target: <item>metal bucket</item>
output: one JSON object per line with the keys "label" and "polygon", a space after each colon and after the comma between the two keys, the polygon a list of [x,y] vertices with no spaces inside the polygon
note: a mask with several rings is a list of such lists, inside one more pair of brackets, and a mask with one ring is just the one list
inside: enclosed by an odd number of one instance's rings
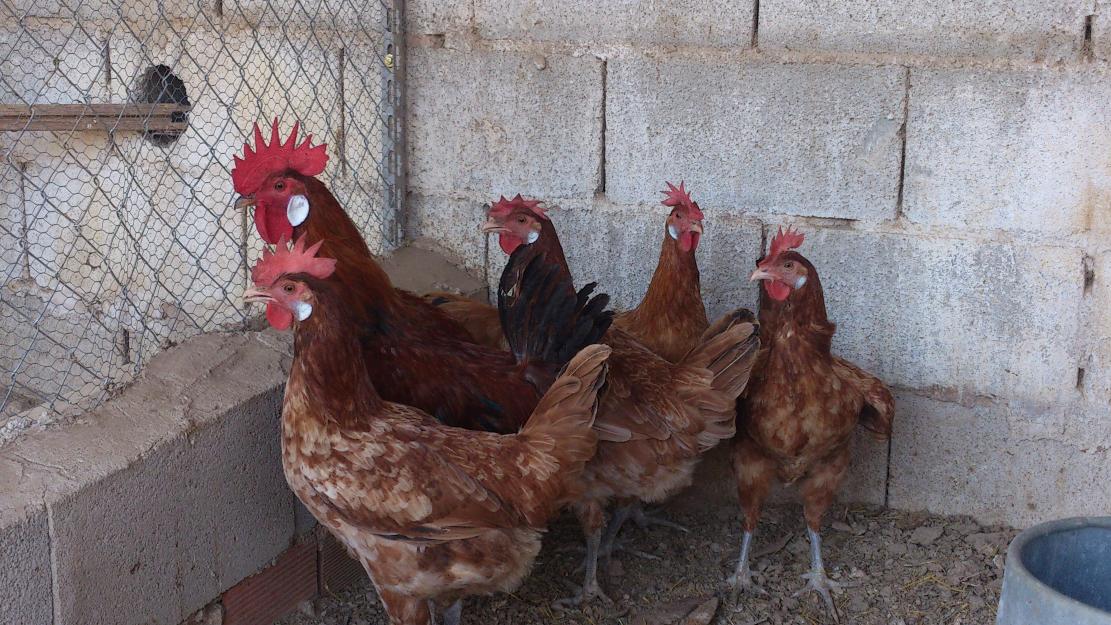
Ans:
{"label": "metal bucket", "polygon": [[996,625],[1111,625],[1111,517],[1086,518],[1082,517],[1048,522],[1028,529],[1017,536],[1008,548],[1001,599]]}

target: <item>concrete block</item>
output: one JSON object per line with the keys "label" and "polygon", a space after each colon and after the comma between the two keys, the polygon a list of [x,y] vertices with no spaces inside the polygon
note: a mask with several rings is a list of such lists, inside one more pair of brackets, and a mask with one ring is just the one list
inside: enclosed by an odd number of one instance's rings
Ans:
{"label": "concrete block", "polygon": [[395,250],[391,256],[381,259],[381,265],[395,287],[419,294],[437,290],[455,291],[467,296],[475,296],[485,291],[481,282],[452,264],[438,253],[414,244]]}
{"label": "concrete block", "polygon": [[352,1],[323,4],[302,3],[295,0],[225,0],[222,13],[224,19],[253,28],[263,27],[304,29],[305,36],[310,37],[313,30],[349,31],[358,30],[380,32],[384,29],[385,3]]}
{"label": "concrete block", "polygon": [[[807,240],[799,251],[814,263],[821,278],[830,319],[839,324],[833,350],[894,385],[918,388],[937,387],[1035,401],[1073,398],[1079,356],[1076,341],[1083,276],[1080,253],[1073,249],[838,230],[806,230]],[[1033,314],[1029,311],[1054,311],[1050,314]]]}
{"label": "concrete block", "polygon": [[[969,514],[984,522],[1024,527],[1055,518],[1105,514],[1111,503],[1106,485],[1111,477],[1111,464],[1107,445],[1072,443],[1023,432],[1022,421],[1039,420],[1043,416],[986,400],[966,405],[907,393],[900,393],[891,458],[891,506],[906,509],[922,509],[941,514]],[[1108,416],[1104,405],[1103,430]]]}
{"label": "concrete block", "polygon": [[551,198],[592,196],[599,183],[601,144],[601,64],[597,59],[556,55],[543,57],[513,53],[484,52],[462,53],[449,50],[415,49],[411,51],[408,80],[409,186],[416,193],[447,195],[468,189],[488,196],[522,194]]}
{"label": "concrete block", "polygon": [[875,505],[882,505],[886,504],[887,486],[887,474],[889,455],[889,442],[876,439],[862,428],[857,428],[854,435],[851,465],[847,476],[840,490],[838,497],[839,501],[851,503],[865,503]]}
{"label": "concrete block", "polygon": [[[436,244],[451,261],[473,275],[483,276],[485,272],[485,262],[487,251],[486,236],[480,232],[480,226],[485,220],[484,203],[474,200],[454,199],[436,196],[429,197],[413,194],[408,199],[409,214],[406,229],[407,236],[414,239],[421,238],[435,240]],[[490,238],[489,245],[496,247],[496,239]]]}
{"label": "concrete block", "polygon": [[754,3],[748,0],[714,0],[710,2],[669,2],[662,0],[651,0],[647,2],[629,2],[621,0],[605,0],[593,3],[584,3],[565,0],[539,3],[526,0],[501,1],[493,0],[476,0],[474,9],[476,25],[481,36],[488,39],[523,39],[547,41],[569,41],[591,43],[616,43],[735,47],[747,47],[751,44]]}
{"label": "concrete block", "polygon": [[1087,292],[1084,325],[1085,330],[1080,338],[1085,357],[1081,359],[1079,366],[1084,368],[1083,380],[1078,380],[1078,386],[1085,398],[1096,404],[1111,405],[1111,319],[1107,313],[1111,308],[1111,254],[1105,253],[1093,259],[1089,259],[1091,272],[1091,287]]}
{"label": "concrete block", "polygon": [[1111,60],[1111,3],[1107,0],[1096,0],[1096,14],[1092,17],[1093,32],[1092,34],[1093,52],[1096,57],[1102,60]]}
{"label": "concrete block", "polygon": [[1111,84],[1100,73],[1047,70],[1004,72],[985,70],[914,70],[911,79],[904,194],[904,214],[911,222],[971,229],[1004,229],[1059,234],[1075,233],[1090,229],[1111,230],[1111,131]]}
{"label": "concrete block", "polygon": [[1008,58],[1052,62],[1079,57],[1085,17],[1093,12],[1094,0],[1003,0],[979,3],[947,3],[943,5],[924,1],[908,3],[891,0],[820,0],[805,2],[794,0],[762,0],[760,4],[759,44],[761,48],[851,53],[911,54],[938,57]]}
{"label": "concrete block", "polygon": [[5,485],[0,497],[0,549],[4,562],[0,569],[0,623],[50,623],[53,617],[52,584],[50,561],[50,542],[46,511],[42,500],[41,479],[27,474],[41,473],[41,468],[28,461],[0,456],[0,483]]}
{"label": "concrete block", "polygon": [[[106,101],[103,65],[105,43],[103,37],[95,27],[75,22],[28,20],[21,24],[13,19],[0,26],[0,73],[4,78],[0,82],[0,101],[9,104],[64,103],[100,102]],[[22,12],[17,5],[17,14]]]}
{"label": "concrete block", "polygon": [[80,423],[24,436],[4,448],[3,458],[49,458],[54,478],[43,487],[52,521],[53,570],[57,576],[56,623],[178,623],[230,585],[251,574],[290,545],[294,527],[293,499],[281,474],[276,421],[280,406],[280,384],[285,375],[280,350],[255,337],[210,335],[156,357],[144,373],[145,379]]}
{"label": "concrete block", "polygon": [[899,138],[905,90],[903,69],[895,67],[855,67],[828,65],[781,65],[761,63],[711,63],[698,59],[654,59],[635,57],[610,61],[607,88],[606,193],[611,200],[622,204],[657,203],[659,186],[664,180],[685,179],[704,208],[731,213],[770,213],[875,220],[891,219],[895,212],[901,144]]}
{"label": "concrete block", "polygon": [[474,7],[472,0],[408,0],[405,5],[405,20],[406,32],[410,34],[440,34],[451,31],[469,30],[472,24]]}

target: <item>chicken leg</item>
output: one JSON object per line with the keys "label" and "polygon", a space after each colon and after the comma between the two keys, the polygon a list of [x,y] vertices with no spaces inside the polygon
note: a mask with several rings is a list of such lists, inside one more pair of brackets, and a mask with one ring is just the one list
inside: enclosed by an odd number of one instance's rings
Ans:
{"label": "chicken leg", "polygon": [[734,441],[732,464],[738,488],[738,497],[742,508],[744,533],[742,539],[741,550],[735,572],[726,580],[735,592],[751,591],[760,594],[767,595],[767,591],[752,581],[752,572],[750,567],[752,538],[760,517],[762,506],[769,492],[776,475],[776,465],[749,439],[741,433]]}
{"label": "chicken leg", "polygon": [[462,603],[462,599],[458,599],[449,606],[443,610],[440,616],[440,625],[460,625],[461,621]]}
{"label": "chicken leg", "polygon": [[583,568],[584,572],[584,583],[573,596],[558,600],[552,604],[554,608],[563,609],[589,602],[595,598],[599,598],[608,603],[613,603],[602,591],[597,579],[597,564],[599,556],[605,515],[601,504],[591,500],[579,502],[575,507],[575,512],[583,532],[586,537],[586,551]]}
{"label": "chicken leg", "polygon": [[555,601],[552,606],[557,609],[565,609],[588,603],[598,597],[608,604],[613,604],[612,600],[602,591],[597,579],[597,565],[600,549],[602,529],[599,527],[589,531],[587,535],[586,554],[583,567],[585,571],[583,584],[575,594],[569,597]]}
{"label": "chicken leg", "polygon": [[808,536],[810,541],[811,571],[801,576],[808,581],[807,585],[792,595],[796,597],[807,592],[815,592],[821,597],[835,622],[839,622],[839,613],[831,595],[832,590],[842,590],[844,585],[829,579],[825,571],[821,554],[821,540],[819,532],[808,528]]}
{"label": "chicken leg", "polygon": [[813,470],[804,477],[800,485],[800,495],[803,501],[810,548],[811,570],[802,577],[807,580],[808,584],[793,595],[798,596],[807,592],[815,592],[821,597],[835,622],[839,622],[839,615],[831,594],[831,590],[840,590],[845,586],[828,578],[822,561],[820,529],[821,520],[824,513],[832,503],[835,494],[848,469],[850,457],[847,446],[829,456]]}

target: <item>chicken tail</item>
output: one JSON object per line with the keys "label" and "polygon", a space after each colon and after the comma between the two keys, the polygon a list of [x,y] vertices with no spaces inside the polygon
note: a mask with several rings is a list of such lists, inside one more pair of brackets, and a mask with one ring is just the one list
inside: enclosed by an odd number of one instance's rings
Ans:
{"label": "chicken tail", "polygon": [[537,454],[550,458],[558,468],[548,485],[552,490],[549,496],[538,498],[551,504],[544,514],[554,513],[562,504],[576,499],[579,493],[575,486],[585,465],[595,454],[598,437],[593,428],[598,404],[598,394],[605,382],[607,367],[606,361],[611,352],[611,347],[598,344],[586,347],[571,360],[541,399],[527,422],[518,435]]}
{"label": "chicken tail", "polygon": [[714,323],[703,335],[701,344],[689,352],[682,361],[683,365],[706,369],[711,373],[710,387],[700,398],[700,408],[705,421],[705,426],[698,436],[700,451],[708,450],[721,441],[733,437],[736,429],[735,409],[736,401],[747,385],[760,346],[759,325],[750,311],[738,309]]}
{"label": "chicken tail", "polygon": [[549,386],[560,368],[585,347],[598,342],[612,324],[614,313],[606,308],[610,300],[607,294],[592,294],[596,285],[592,282],[576,292],[570,275],[559,263],[549,262],[544,255],[529,255],[523,247],[513,254],[502,275],[498,291],[498,306],[501,324],[511,351],[518,362],[524,366],[529,381],[542,390]]}

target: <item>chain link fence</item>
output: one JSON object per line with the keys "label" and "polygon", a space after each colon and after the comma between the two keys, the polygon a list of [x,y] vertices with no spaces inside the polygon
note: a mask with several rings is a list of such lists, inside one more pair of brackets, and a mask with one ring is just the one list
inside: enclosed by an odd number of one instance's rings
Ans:
{"label": "chain link fence", "polygon": [[373,250],[383,252],[397,244],[400,203],[400,75],[393,45],[401,41],[399,7],[389,0],[196,0],[177,3],[159,0],[0,0],[0,373],[0,442],[26,428],[90,409],[136,375],[153,354],[192,335],[212,330],[244,328],[253,314],[238,299],[247,284],[247,270],[262,246],[249,216],[236,210],[229,169],[254,125],[279,117],[286,133],[295,119],[320,142],[328,142],[331,159],[323,178],[362,229]]}

